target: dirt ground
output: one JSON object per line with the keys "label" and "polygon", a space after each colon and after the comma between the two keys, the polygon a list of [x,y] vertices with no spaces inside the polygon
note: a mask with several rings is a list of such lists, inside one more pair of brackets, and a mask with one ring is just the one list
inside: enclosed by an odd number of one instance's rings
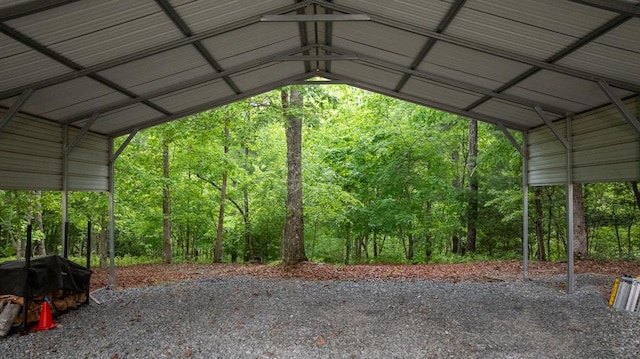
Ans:
{"label": "dirt ground", "polygon": [[[199,279],[239,276],[248,276],[262,278],[293,278],[309,280],[351,280],[374,279],[402,279],[435,280],[449,282],[508,282],[522,279],[522,261],[496,261],[452,264],[423,264],[413,265],[391,264],[335,265],[307,262],[289,267],[277,265],[253,264],[154,264],[116,267],[116,286],[120,288],[140,287]],[[629,275],[640,275],[640,261],[622,261],[582,260],[575,263],[575,274],[587,273],[614,276]],[[529,277],[534,280],[567,274],[567,262],[529,262]],[[95,268],[91,280],[91,290],[109,286],[109,269]]]}

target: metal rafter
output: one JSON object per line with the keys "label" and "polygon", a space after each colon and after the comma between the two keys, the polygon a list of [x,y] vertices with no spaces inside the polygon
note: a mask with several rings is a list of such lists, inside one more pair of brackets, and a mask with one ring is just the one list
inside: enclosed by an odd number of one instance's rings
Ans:
{"label": "metal rafter", "polygon": [[[552,64],[574,52],[615,28],[622,24],[631,18],[631,17],[624,15],[620,15],[604,24],[588,34],[553,55],[544,62]],[[495,92],[503,92],[523,81],[542,70],[540,67],[533,67],[498,88]],[[490,99],[490,97],[483,97],[465,109],[470,110],[481,105]]]}
{"label": "metal rafter", "polygon": [[134,129],[140,130],[159,125],[170,121],[214,108],[222,106],[270,91],[274,89],[288,85],[300,80],[315,76],[315,73],[307,73],[305,74],[293,76],[252,89],[246,91],[240,94],[236,94],[202,104],[165,116],[160,117],[129,127],[114,131],[105,135],[112,137],[117,137],[128,134]]}
{"label": "metal rafter", "polygon": [[333,47],[329,49],[337,53],[341,53],[347,56],[353,56],[363,62],[399,72],[431,81],[488,96],[492,98],[497,98],[506,101],[529,107],[540,106],[546,111],[560,115],[565,115],[569,110],[553,105],[541,103],[514,95],[499,93],[487,88],[480,86],[453,79],[437,74],[419,70],[410,69],[400,65],[390,62],[363,55],[358,54],[342,49]]}
{"label": "metal rafter", "polygon": [[[298,22],[298,28],[300,40],[300,46],[305,47],[309,44],[308,39],[308,35],[307,31],[306,22]],[[311,66],[309,61],[304,61],[305,72],[311,72]],[[296,10],[297,16],[304,15],[306,10],[302,7]],[[309,51],[305,51],[302,55],[309,55]],[[297,0],[298,3],[301,0]]]}
{"label": "metal rafter", "polygon": [[[202,32],[192,36],[172,41],[139,51],[130,54],[81,69],[74,69],[74,71],[39,81],[0,92],[0,99],[3,99],[16,96],[22,93],[26,88],[38,89],[51,86],[75,79],[84,76],[90,76],[99,72],[122,65],[167,51],[191,44],[197,41],[206,39],[217,36],[255,24],[260,21],[260,14],[243,20]],[[316,2],[308,0],[276,9],[272,13],[276,14],[290,12]]]}
{"label": "metal rafter", "polygon": [[275,59],[309,50],[313,46],[308,46],[304,48],[297,48],[285,51],[231,67],[224,71],[203,76],[193,79],[174,84],[140,95],[136,97],[119,101],[88,111],[82,112],[60,121],[61,123],[70,124],[80,121],[90,116],[94,112],[106,113],[112,111],[154,98],[176,92],[196,86],[240,72],[275,61]]}
{"label": "metal rafter", "polygon": [[[194,35],[189,27],[175,10],[168,0],[156,0],[156,2],[176,26],[182,32],[184,36],[188,38]],[[192,42],[192,44],[204,59],[219,73],[225,70],[223,69],[199,40]],[[224,75],[223,79],[232,90],[237,94],[242,92],[236,84],[228,77]]]}
{"label": "metal rafter", "polygon": [[[442,20],[434,32],[442,33],[448,26],[465,4],[466,0],[456,0],[456,2],[452,4]],[[410,70],[415,70],[426,57],[432,48],[436,41],[435,39],[429,38],[410,66]],[[410,74],[405,73],[405,74],[395,87],[394,91],[398,92],[401,91],[404,86],[411,76]]]}
{"label": "metal rafter", "polygon": [[[0,23],[0,32],[10,37],[28,47],[76,71],[80,71],[84,69],[81,65],[54,51],[3,23]],[[101,76],[94,73],[86,75],[91,79],[100,83],[132,98],[137,96],[136,94],[117,84]],[[170,114],[170,112],[155,104],[148,101],[144,102],[144,104],[153,109],[164,114]]]}
{"label": "metal rafter", "polygon": [[631,4],[629,1],[596,0],[595,0],[568,0],[573,2],[613,12],[616,12],[624,15],[636,17],[640,17],[640,3]]}
{"label": "metal rafter", "polygon": [[497,118],[492,116],[470,111],[466,111],[456,107],[438,102],[425,99],[403,93],[399,93],[392,90],[384,88],[359,80],[354,79],[347,76],[319,72],[317,76],[322,76],[328,78],[344,82],[349,85],[371,91],[417,104],[459,115],[464,117],[476,119],[485,122],[495,124],[502,124],[516,130],[524,130],[524,127],[515,123],[511,123],[507,120]]}
{"label": "metal rafter", "polygon": [[68,156],[75,147],[79,144],[82,139],[88,132],[92,125],[93,125],[100,115],[100,112],[95,112],[87,122],[83,126],[80,132],[75,136],[73,141],[69,144],[64,147],[63,152],[64,156]]}
{"label": "metal rafter", "polygon": [[[612,86],[635,92],[640,93],[640,84],[615,79],[566,66],[554,64],[539,60],[534,58],[491,46],[444,34],[440,34],[436,32],[400,22],[386,17],[370,15],[373,22],[394,28],[466,48],[518,62],[547,70],[590,81],[595,82],[599,80],[605,80]],[[358,11],[348,7],[331,3],[321,0],[316,1],[324,7],[343,12]]]}

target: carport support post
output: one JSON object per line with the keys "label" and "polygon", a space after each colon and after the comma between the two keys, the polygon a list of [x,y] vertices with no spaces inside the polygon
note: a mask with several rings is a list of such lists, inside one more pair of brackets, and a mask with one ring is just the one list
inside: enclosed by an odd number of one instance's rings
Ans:
{"label": "carport support post", "polygon": [[523,130],[522,139],[522,170],[523,192],[523,226],[522,230],[523,242],[523,278],[525,281],[529,280],[528,261],[529,250],[528,249],[528,175],[528,161],[527,132]]}
{"label": "carport support post", "polygon": [[110,281],[109,288],[115,288],[115,260],[114,256],[115,248],[115,213],[114,208],[115,204],[114,197],[114,163],[115,159],[114,152],[114,138],[110,138],[109,143],[109,151],[108,174],[109,207],[109,244],[110,266]]}
{"label": "carport support post", "polygon": [[573,179],[573,157],[572,124],[572,117],[568,115],[566,120],[567,128],[567,138],[568,142],[567,151],[567,189],[566,193],[567,201],[567,268],[567,290],[568,294],[572,294],[575,290],[574,265],[574,211],[573,194],[574,190]]}
{"label": "carport support post", "polygon": [[67,259],[68,251],[68,233],[67,235],[68,227],[68,153],[66,153],[66,149],[68,142],[68,125],[64,124],[62,129],[63,133],[62,150],[62,191],[61,195],[62,215],[62,239],[61,237],[62,245],[63,257]]}

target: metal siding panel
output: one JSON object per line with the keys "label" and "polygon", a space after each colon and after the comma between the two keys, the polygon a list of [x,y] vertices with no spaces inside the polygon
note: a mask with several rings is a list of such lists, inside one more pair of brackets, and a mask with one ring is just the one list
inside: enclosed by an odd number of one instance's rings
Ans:
{"label": "metal siding panel", "polygon": [[256,21],[259,21],[259,16],[281,7],[287,6],[293,3],[289,0],[277,0],[263,1],[247,0],[225,1],[193,1],[185,3],[172,0],[170,1],[178,13],[194,33],[202,32],[210,29],[224,26],[256,16]]}
{"label": "metal siding panel", "polygon": [[446,31],[447,34],[473,41],[494,46],[542,60],[547,59],[615,16],[614,14],[555,0],[506,0],[498,1],[476,0],[468,0]]}
{"label": "metal siding panel", "polygon": [[211,74],[215,72],[212,68],[197,51],[193,45],[187,45],[152,56],[150,56],[103,71],[99,72],[98,74],[124,87],[137,94],[142,94],[174,84],[186,81]]}
{"label": "metal siding panel", "polygon": [[148,0],[131,1],[127,0],[113,0],[111,1],[81,1],[8,21],[8,24],[24,34],[85,67],[130,53],[182,38],[182,34],[154,1]]}
{"label": "metal siding panel", "polygon": [[176,112],[224,97],[233,95],[234,93],[223,80],[216,80],[177,92],[151,99],[153,102],[172,112]]}
{"label": "metal siding panel", "polygon": [[470,92],[446,86],[440,85],[414,77],[411,77],[403,87],[402,92],[414,96],[431,100],[458,107],[459,108],[464,108],[482,97],[483,96]]}
{"label": "metal siding panel", "polygon": [[[528,168],[529,184],[533,186],[562,184],[566,183],[567,152],[565,148],[548,127],[544,126],[528,132],[527,137]],[[566,133],[566,126],[564,120],[555,124],[561,133]]]}
{"label": "metal siding panel", "polygon": [[260,58],[289,49],[293,49],[300,46],[300,42],[297,25],[294,23],[260,23],[227,33],[208,39],[201,42],[218,62],[221,67],[226,68]]}
{"label": "metal siding panel", "polygon": [[401,73],[372,66],[365,65],[353,62],[341,61],[332,63],[332,73],[338,75],[343,74],[348,77],[358,80],[380,87],[386,88],[391,90],[402,77]]}
{"label": "metal siding panel", "polygon": [[82,112],[120,100],[128,98],[124,95],[108,87],[86,77],[82,77],[59,84],[34,91],[32,95],[23,107],[24,111],[38,115],[46,116],[55,119],[62,119],[71,115]]}
{"label": "metal siding panel", "polygon": [[7,171],[0,169],[0,188],[6,190],[52,190],[57,191],[61,190],[62,184],[60,175],[43,174],[35,173],[29,173],[14,171]]}
{"label": "metal siding panel", "polygon": [[[241,90],[246,91],[299,74],[303,75],[305,72],[304,67],[302,62],[292,63],[288,61],[268,65],[264,65],[258,68],[231,76],[232,79]],[[310,78],[313,74],[309,74]]]}
{"label": "metal siding panel", "polygon": [[[622,116],[618,109],[610,105],[575,117],[572,127],[574,134],[574,163],[576,167],[574,174],[575,180],[579,182],[622,181],[640,180],[640,137]],[[625,105],[631,109],[637,114],[640,101],[637,97],[625,101]]]}

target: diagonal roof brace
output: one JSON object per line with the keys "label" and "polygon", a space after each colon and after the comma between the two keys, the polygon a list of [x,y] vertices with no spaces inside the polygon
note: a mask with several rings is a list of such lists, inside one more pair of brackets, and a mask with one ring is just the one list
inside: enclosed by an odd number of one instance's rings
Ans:
{"label": "diagonal roof brace", "polygon": [[573,2],[601,9],[618,13],[629,16],[640,17],[640,2],[632,0],[621,1],[619,0],[568,0]]}
{"label": "diagonal roof brace", "polygon": [[0,122],[0,131],[1,133],[6,126],[14,117],[18,113],[22,107],[26,102],[33,92],[33,89],[27,87],[22,93],[16,100],[13,104],[5,114]]}
{"label": "diagonal roof brace", "polygon": [[620,111],[623,116],[636,131],[640,137],[640,121],[632,114],[621,100],[613,92],[611,88],[606,81],[601,80],[597,82],[603,91],[612,102],[616,108]]}
{"label": "diagonal roof brace", "polygon": [[66,156],[77,146],[82,139],[87,133],[91,127],[101,114],[99,112],[95,112],[92,116],[84,125],[79,133],[75,137],[72,142],[65,147],[63,154]]}
{"label": "diagonal roof brace", "polygon": [[113,163],[120,155],[129,144],[141,128],[137,127],[133,128],[129,135],[125,140],[113,154],[109,160]]}
{"label": "diagonal roof brace", "polygon": [[507,138],[516,149],[523,157],[525,154],[523,147],[519,144],[515,138],[504,125],[502,122],[498,122],[497,125],[500,128]]}
{"label": "diagonal roof brace", "polygon": [[566,149],[569,149],[569,143],[567,139],[565,137],[553,123],[546,115],[543,111],[539,106],[535,106],[534,108],[540,117],[550,129],[552,132],[563,145]]}

